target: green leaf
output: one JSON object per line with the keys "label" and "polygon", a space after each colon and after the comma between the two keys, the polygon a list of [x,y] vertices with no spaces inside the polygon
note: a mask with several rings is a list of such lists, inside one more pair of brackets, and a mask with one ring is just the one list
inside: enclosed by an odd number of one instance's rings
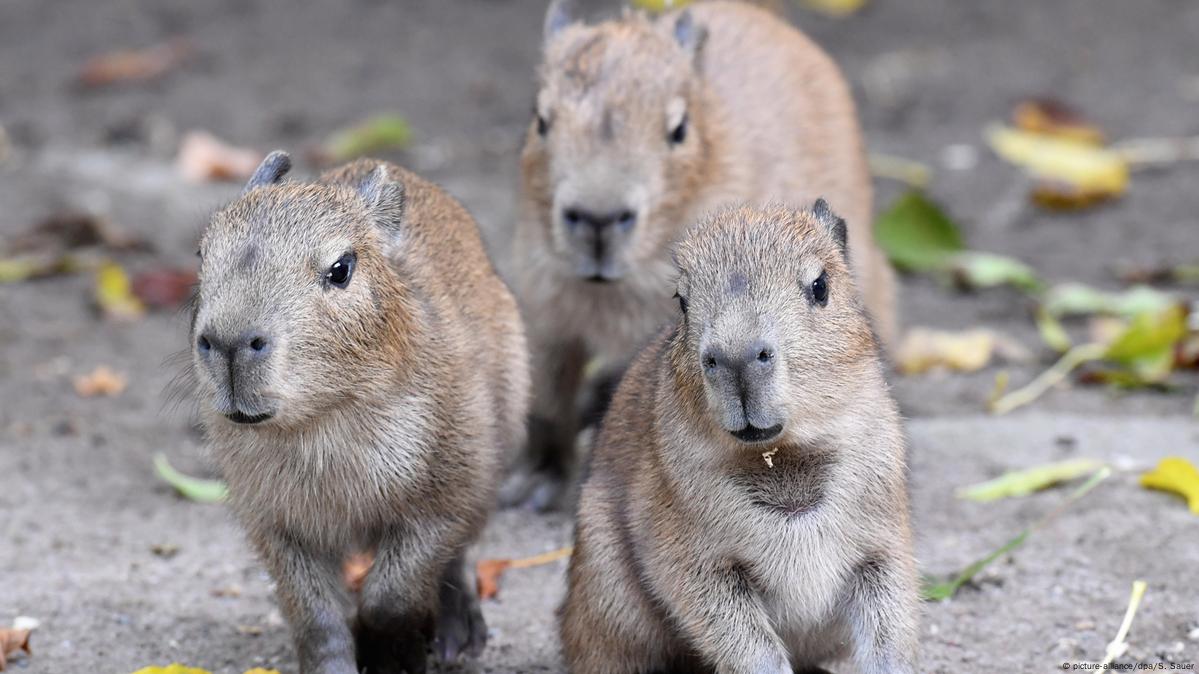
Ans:
{"label": "green leaf", "polygon": [[1073,345],[1071,339],[1060,321],[1042,307],[1037,310],[1035,317],[1036,326],[1041,337],[1048,346],[1058,353],[1063,353],[1069,350]]}
{"label": "green leaf", "polygon": [[155,454],[154,461],[155,470],[158,476],[178,491],[181,495],[190,500],[203,503],[214,503],[224,501],[227,497],[227,488],[224,482],[216,480],[199,479],[182,474],[173,468],[164,454]]}
{"label": "green leaf", "polygon": [[948,259],[947,263],[955,281],[960,286],[972,289],[990,288],[1007,285],[1029,293],[1036,293],[1042,291],[1044,285],[1032,268],[1020,261],[1010,257],[988,253],[973,251],[965,251],[953,255]]}
{"label": "green leaf", "polygon": [[899,197],[893,205],[879,217],[875,224],[876,241],[895,266],[903,270],[916,272],[944,270],[950,256],[965,249],[959,227],[933,202],[920,191],[912,190]]}
{"label": "green leaf", "polygon": [[1147,312],[1159,311],[1178,303],[1178,297],[1142,284],[1124,291],[1116,292],[1103,291],[1078,283],[1068,283],[1053,287],[1045,296],[1044,309],[1054,317],[1074,315],[1105,314],[1130,317]]}
{"label": "green leaf", "polygon": [[343,162],[372,153],[405,147],[411,140],[412,132],[408,122],[399,115],[390,114],[376,116],[356,126],[336,132],[325,144],[325,151],[329,159],[334,163]]}
{"label": "green leaf", "polygon": [[992,480],[958,489],[956,495],[960,498],[981,502],[988,502],[1007,498],[1023,496],[1049,487],[1059,483],[1075,479],[1092,473],[1104,465],[1100,461],[1089,459],[1076,459],[1037,466],[1022,470],[1008,472]]}
{"label": "green leaf", "polygon": [[1111,469],[1105,466],[1094,472],[1087,481],[1076,489],[1054,509],[993,552],[969,565],[959,573],[945,579],[940,579],[926,575],[923,580],[922,594],[925,599],[931,601],[940,601],[951,597],[964,585],[972,580],[980,572],[1000,557],[1022,546],[1033,533],[1049,524],[1070,506],[1112,474]]}
{"label": "green leaf", "polygon": [[1186,334],[1186,309],[1175,304],[1164,310],[1141,314],[1135,317],[1126,330],[1107,347],[1104,360],[1127,367],[1147,383],[1157,383],[1167,378],[1173,369],[1175,347]]}

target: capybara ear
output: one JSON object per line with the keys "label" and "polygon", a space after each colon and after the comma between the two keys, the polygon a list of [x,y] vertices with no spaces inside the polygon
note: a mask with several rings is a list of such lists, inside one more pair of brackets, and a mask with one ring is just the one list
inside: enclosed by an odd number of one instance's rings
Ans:
{"label": "capybara ear", "polygon": [[822,224],[840,247],[843,255],[848,257],[847,226],[845,220],[834,213],[823,198],[818,198],[812,207],[812,213],[816,220]]}
{"label": "capybara ear", "polygon": [[543,33],[543,44],[548,45],[554,36],[567,26],[574,22],[574,18],[572,14],[573,5],[572,0],[553,0],[548,7],[544,22]]}
{"label": "capybara ear", "polygon": [[397,243],[403,238],[403,220],[406,204],[405,186],[392,178],[386,165],[380,164],[358,183],[357,191],[372,213],[374,222],[392,242]]}
{"label": "capybara ear", "polygon": [[243,189],[243,194],[248,192],[258,187],[278,183],[290,170],[292,165],[289,154],[280,150],[276,150],[267,155],[257,168]]}
{"label": "capybara ear", "polygon": [[699,62],[699,56],[707,37],[707,30],[704,26],[696,24],[690,9],[684,9],[676,19],[673,31],[674,37],[677,42],[692,58],[697,66]]}

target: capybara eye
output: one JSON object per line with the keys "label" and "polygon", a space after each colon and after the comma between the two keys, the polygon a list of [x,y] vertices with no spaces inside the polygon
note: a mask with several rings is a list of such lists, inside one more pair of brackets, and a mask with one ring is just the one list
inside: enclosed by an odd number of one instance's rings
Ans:
{"label": "capybara eye", "polygon": [[674,298],[678,300],[681,312],[686,314],[688,309],[688,305],[687,298],[684,297],[676,291]]}
{"label": "capybara eye", "polygon": [[347,253],[339,258],[328,270],[325,275],[325,280],[332,285],[341,288],[345,288],[348,284],[352,276],[356,261],[356,256],[352,253]]}
{"label": "capybara eye", "polygon": [[828,292],[827,273],[822,271],[818,278],[813,281],[811,285],[811,296],[813,302],[822,306],[827,305],[828,297]]}
{"label": "capybara eye", "polygon": [[673,145],[677,145],[683,143],[686,138],[687,132],[687,125],[688,119],[685,113],[677,125],[672,129],[669,135],[669,142]]}
{"label": "capybara eye", "polygon": [[538,135],[544,137],[548,133],[549,123],[547,119],[538,113],[536,117]]}

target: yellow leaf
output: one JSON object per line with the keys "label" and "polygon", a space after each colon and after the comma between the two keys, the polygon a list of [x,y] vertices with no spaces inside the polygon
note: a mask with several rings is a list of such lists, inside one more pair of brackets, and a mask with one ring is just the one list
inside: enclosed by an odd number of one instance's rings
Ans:
{"label": "yellow leaf", "polygon": [[126,319],[138,318],[144,314],[145,308],[141,301],[133,294],[130,280],[124,269],[120,265],[109,262],[101,266],[96,275],[95,299],[104,314],[113,318]]}
{"label": "yellow leaf", "polygon": [[691,3],[692,0],[633,0],[632,4],[637,7],[656,13],[660,13],[683,7]]}
{"label": "yellow leaf", "polygon": [[940,366],[963,372],[973,372],[985,367],[990,361],[996,346],[995,335],[989,331],[979,329],[958,333],[937,331],[915,327],[907,336],[899,348],[896,358],[898,369],[904,374],[919,374]]}
{"label": "yellow leaf", "polygon": [[1018,104],[1012,113],[1012,122],[1019,129],[1035,133],[1056,136],[1092,145],[1102,145],[1105,139],[1102,131],[1094,123],[1087,119],[1078,111],[1061,101],[1054,99],[1039,98],[1025,100]]}
{"label": "yellow leaf", "polygon": [[149,666],[132,673],[134,674],[211,674],[208,670],[197,668],[187,667],[178,663],[174,663],[165,667],[155,666]]}
{"label": "yellow leaf", "polygon": [[1102,462],[1090,459],[1074,459],[1006,473],[994,479],[958,489],[955,494],[960,498],[982,502],[987,502],[1012,497],[1023,496],[1047,488],[1056,484],[1091,474],[1103,466]]}
{"label": "yellow leaf", "polygon": [[1194,514],[1199,515],[1199,470],[1186,459],[1179,457],[1169,457],[1161,461],[1155,469],[1142,475],[1139,483],[1146,488],[1171,492],[1179,495],[1187,500],[1190,511]]}
{"label": "yellow leaf", "polygon": [[803,0],[803,4],[810,9],[832,16],[839,17],[847,16],[858,11],[866,4],[866,0]]}
{"label": "yellow leaf", "polygon": [[1091,196],[1098,194],[1117,196],[1125,192],[1129,181],[1129,166],[1124,156],[1119,152],[1074,140],[1023,131],[997,125],[987,130],[987,139],[993,150],[1007,161],[1025,168],[1040,179],[1064,184],[1071,190]]}

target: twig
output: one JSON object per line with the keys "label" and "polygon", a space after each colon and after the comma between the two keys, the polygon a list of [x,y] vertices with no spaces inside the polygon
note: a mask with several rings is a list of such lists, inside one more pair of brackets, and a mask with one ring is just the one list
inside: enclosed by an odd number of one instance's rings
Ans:
{"label": "twig", "polygon": [[1120,628],[1114,640],[1107,645],[1105,657],[1099,665],[1102,669],[1128,650],[1128,645],[1125,640],[1147,587],[1146,581],[1141,580],[1134,581],[1129,603]]}
{"label": "twig", "polygon": [[1002,415],[1032,402],[1063,380],[1077,367],[1087,362],[1101,359],[1108,348],[1100,344],[1084,344],[1071,348],[1051,367],[1023,388],[1011,392],[994,401],[990,407],[992,414]]}

